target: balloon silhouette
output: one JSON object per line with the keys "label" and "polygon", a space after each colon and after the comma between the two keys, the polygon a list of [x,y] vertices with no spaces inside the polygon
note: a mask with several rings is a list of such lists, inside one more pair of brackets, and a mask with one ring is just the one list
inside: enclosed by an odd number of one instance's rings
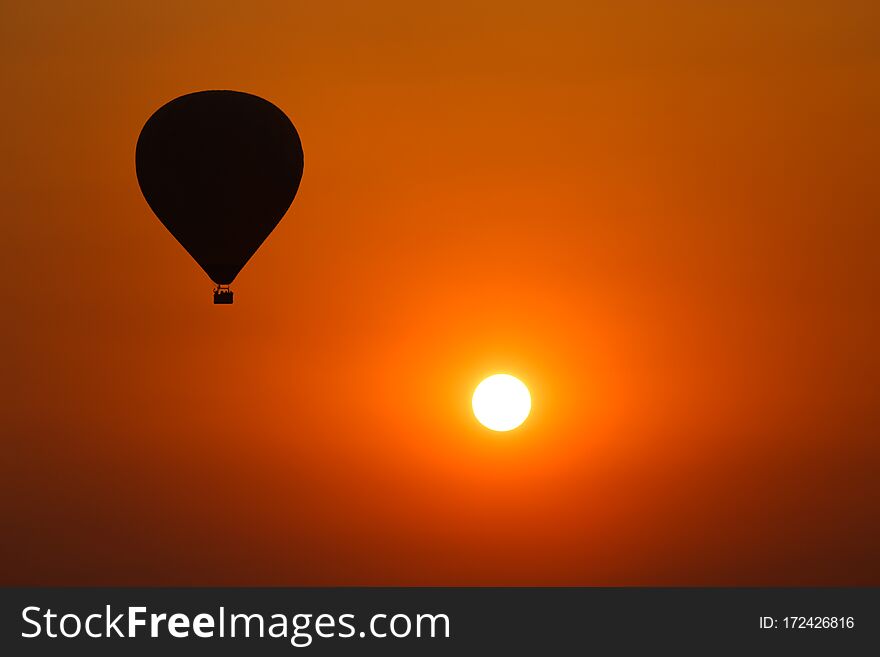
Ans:
{"label": "balloon silhouette", "polygon": [[141,190],[150,207],[162,223],[217,285],[214,292],[214,303],[233,303],[229,285],[283,217],[295,197],[303,173],[303,151],[297,131],[286,115],[272,103],[254,95],[226,90],[191,93],[172,100],[157,110],[144,125],[136,146],[136,173]]}

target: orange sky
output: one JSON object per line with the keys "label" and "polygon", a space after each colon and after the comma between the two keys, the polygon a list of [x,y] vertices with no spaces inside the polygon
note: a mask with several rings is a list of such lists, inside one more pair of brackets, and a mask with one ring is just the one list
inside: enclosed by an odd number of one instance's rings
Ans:
{"label": "orange sky", "polygon": [[[3,219],[0,504],[0,584],[869,584],[880,585],[880,343],[880,42],[876,1],[610,2],[55,2],[6,3],[0,11],[0,122],[0,215]],[[289,114],[304,141],[305,175],[292,209],[237,279],[233,307],[213,307],[210,281],[153,216],[136,185],[133,150],[141,126],[156,108],[182,93],[211,88],[239,89],[266,97]],[[475,424],[469,396],[481,378],[498,370],[517,374],[532,388],[533,414],[520,430],[498,436]]]}

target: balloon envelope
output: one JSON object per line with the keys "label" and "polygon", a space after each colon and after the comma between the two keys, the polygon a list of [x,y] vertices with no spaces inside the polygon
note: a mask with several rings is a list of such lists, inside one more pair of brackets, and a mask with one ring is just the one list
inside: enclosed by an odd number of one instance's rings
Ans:
{"label": "balloon envelope", "polygon": [[292,123],[282,111],[270,102],[253,95],[232,91],[204,91],[181,96],[158,109],[144,125],[136,146],[136,173],[143,195],[158,218],[216,284],[229,285],[285,214],[296,194],[303,173],[303,154],[300,139]]}

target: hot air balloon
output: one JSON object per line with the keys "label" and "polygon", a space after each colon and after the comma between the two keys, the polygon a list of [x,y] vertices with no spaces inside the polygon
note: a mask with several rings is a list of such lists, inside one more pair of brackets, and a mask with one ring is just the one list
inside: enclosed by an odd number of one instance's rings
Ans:
{"label": "hot air balloon", "polygon": [[229,285],[283,217],[296,195],[303,172],[303,153],[300,138],[293,124],[279,108],[260,97],[236,91],[217,90],[192,93],[176,98],[158,109],[142,128],[136,147],[136,174],[142,192],[149,206],[162,223],[215,283],[214,304],[231,304],[234,297]]}

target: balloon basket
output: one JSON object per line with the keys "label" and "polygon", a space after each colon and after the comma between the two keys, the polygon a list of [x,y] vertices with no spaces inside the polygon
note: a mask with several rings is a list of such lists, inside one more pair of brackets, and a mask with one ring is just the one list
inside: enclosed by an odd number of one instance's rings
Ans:
{"label": "balloon basket", "polygon": [[233,304],[233,291],[227,286],[218,286],[214,289],[213,298],[213,303],[221,305]]}

